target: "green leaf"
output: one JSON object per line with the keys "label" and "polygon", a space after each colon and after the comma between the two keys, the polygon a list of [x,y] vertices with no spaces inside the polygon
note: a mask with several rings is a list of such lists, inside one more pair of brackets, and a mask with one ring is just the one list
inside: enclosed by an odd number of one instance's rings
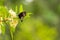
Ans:
{"label": "green leaf", "polygon": [[27,13],[25,17],[25,18],[29,18],[32,13]]}
{"label": "green leaf", "polygon": [[16,4],[15,12],[17,13],[18,9],[17,11],[18,8]]}
{"label": "green leaf", "polygon": [[3,23],[1,26],[2,33],[4,36],[5,32],[5,25]]}
{"label": "green leaf", "polygon": [[19,9],[20,13],[23,12],[23,5],[21,3],[20,7],[20,11]]}

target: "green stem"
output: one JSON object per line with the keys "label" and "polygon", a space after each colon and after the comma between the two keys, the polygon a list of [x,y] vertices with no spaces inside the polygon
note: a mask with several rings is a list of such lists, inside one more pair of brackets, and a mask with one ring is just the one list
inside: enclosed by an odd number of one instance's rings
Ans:
{"label": "green stem", "polygon": [[11,39],[13,40],[13,33],[11,31]]}

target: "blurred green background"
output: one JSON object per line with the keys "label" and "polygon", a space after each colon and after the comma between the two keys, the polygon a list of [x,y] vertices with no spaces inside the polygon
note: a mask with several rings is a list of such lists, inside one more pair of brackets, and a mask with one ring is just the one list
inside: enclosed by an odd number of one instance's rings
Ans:
{"label": "blurred green background", "polygon": [[[20,4],[24,5],[23,6],[24,11],[32,13],[29,18],[24,19],[23,22],[20,22],[20,19],[19,21],[16,19],[18,22],[18,24],[17,24],[15,32],[13,33],[13,37],[11,36],[10,27],[8,24],[9,23],[3,22],[2,24],[2,28],[1,27],[0,29],[2,29],[2,35],[1,33],[0,36],[0,40],[56,40],[60,40],[60,0],[0,0],[0,16],[4,17],[2,18],[9,17],[10,17],[9,14],[8,10],[10,9],[14,9],[12,10],[16,12],[16,15],[18,15],[20,11],[19,8],[20,8]],[[13,28],[12,30],[14,30]],[[0,17],[0,19],[1,19],[1,18]],[[1,25],[1,24],[0,23],[0,25]],[[6,24],[7,24],[7,25],[6,26]],[[13,38],[14,39],[12,39],[12,38]]]}

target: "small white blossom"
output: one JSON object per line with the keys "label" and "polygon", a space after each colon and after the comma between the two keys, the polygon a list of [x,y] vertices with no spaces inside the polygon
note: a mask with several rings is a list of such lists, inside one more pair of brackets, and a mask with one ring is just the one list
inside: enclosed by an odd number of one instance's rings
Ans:
{"label": "small white blossom", "polygon": [[11,15],[11,17],[16,17],[16,12],[15,12],[11,9],[10,8],[9,12]]}
{"label": "small white blossom", "polygon": [[18,23],[18,21],[17,20],[13,20],[10,22],[10,26],[14,28],[16,28],[16,27]]}
{"label": "small white blossom", "polygon": [[10,21],[10,26],[15,28],[17,26],[18,22],[18,20],[14,20],[13,18],[17,18],[16,13],[17,12],[14,12],[11,8],[9,11],[10,15],[11,13],[11,18],[8,19],[12,21]]}

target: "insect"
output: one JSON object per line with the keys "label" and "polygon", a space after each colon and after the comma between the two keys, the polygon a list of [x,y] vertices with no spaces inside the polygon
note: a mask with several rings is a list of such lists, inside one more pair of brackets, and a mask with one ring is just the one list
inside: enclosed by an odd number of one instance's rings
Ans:
{"label": "insect", "polygon": [[26,11],[22,12],[18,14],[19,20],[20,18],[22,23],[23,21],[23,19],[26,15]]}

